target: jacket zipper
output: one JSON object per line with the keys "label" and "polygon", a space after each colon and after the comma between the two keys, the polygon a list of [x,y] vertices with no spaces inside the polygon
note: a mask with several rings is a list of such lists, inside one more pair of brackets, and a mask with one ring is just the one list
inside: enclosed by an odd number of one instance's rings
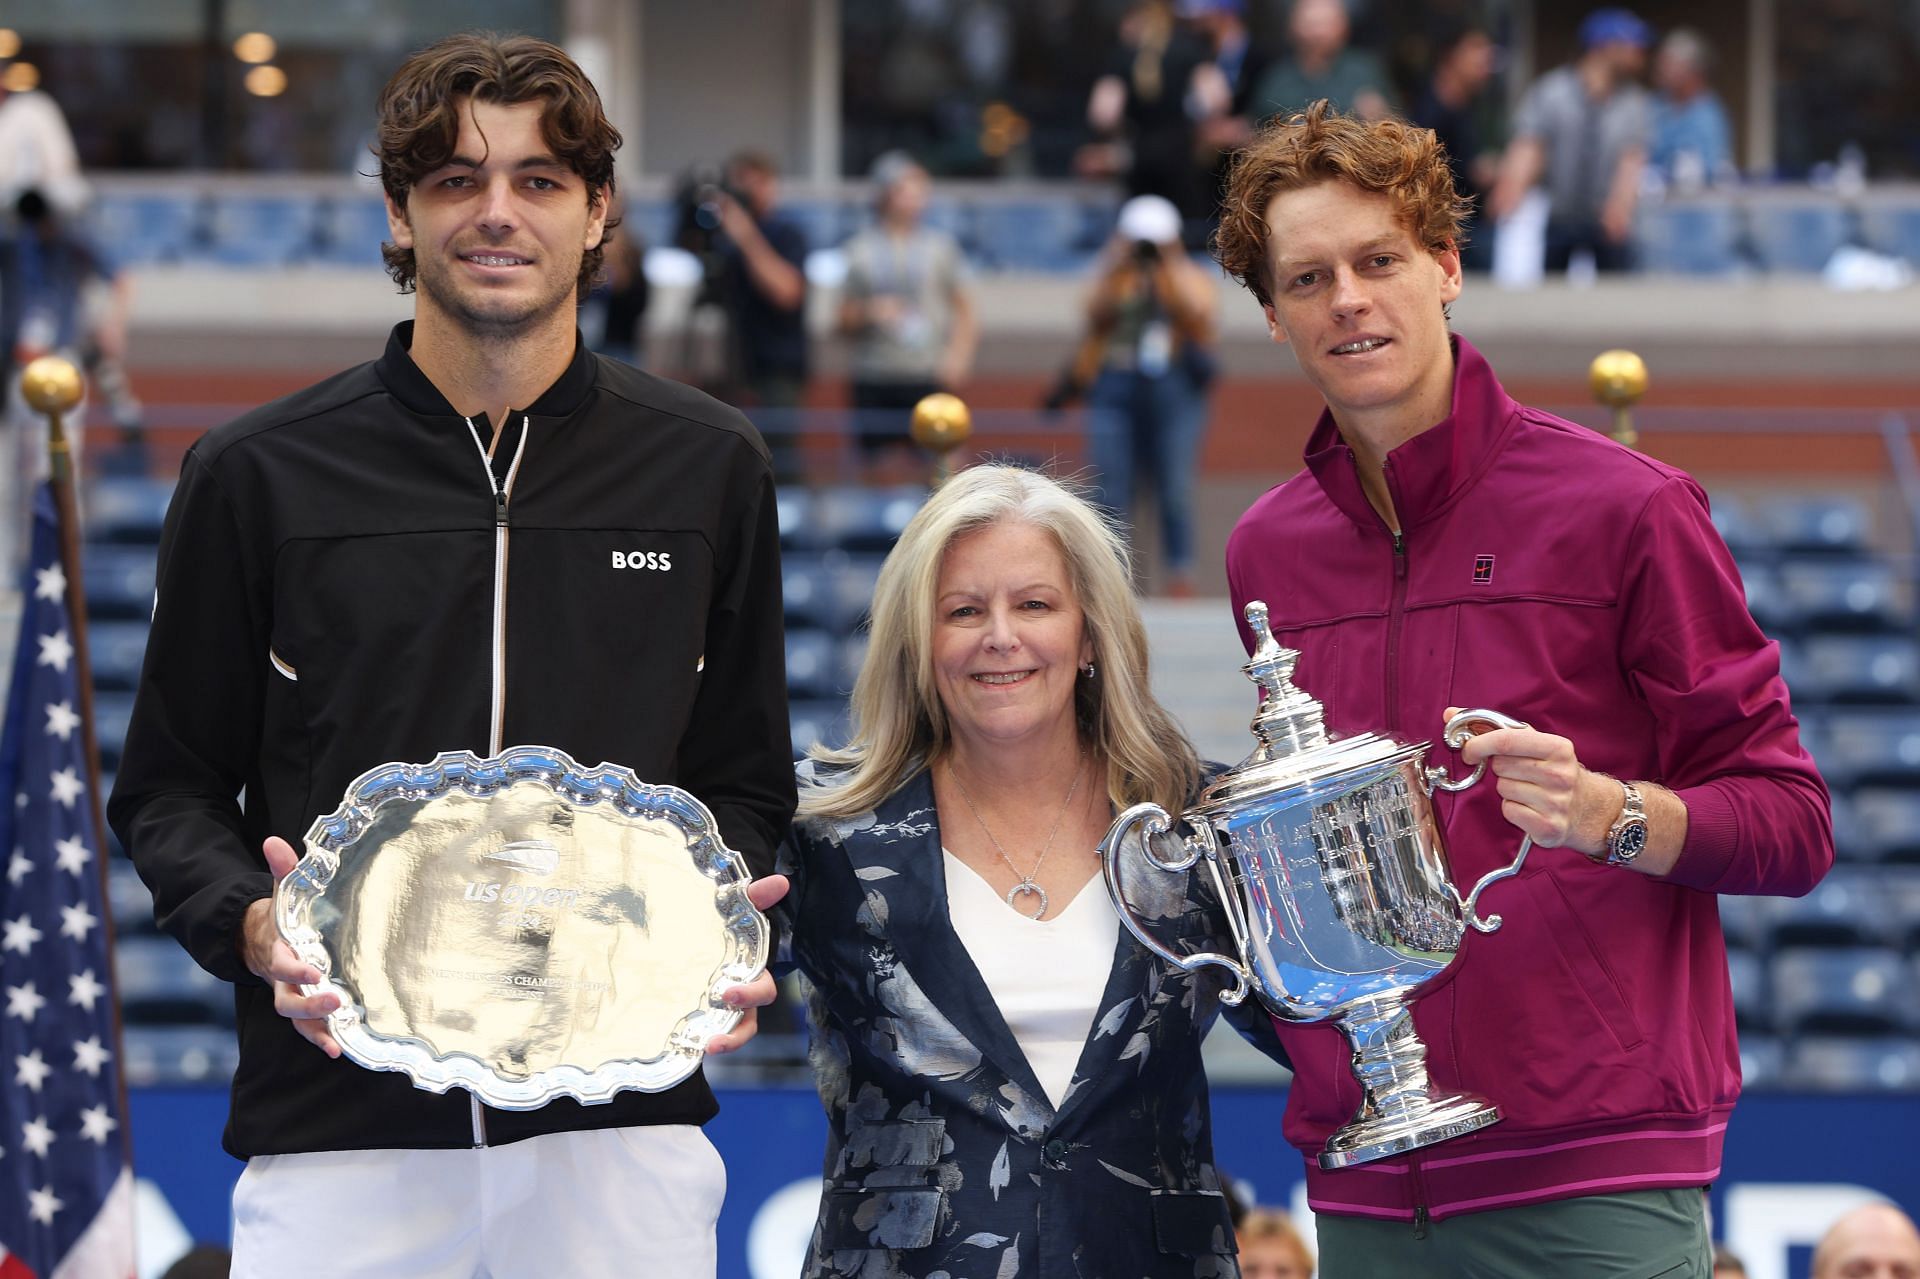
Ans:
{"label": "jacket zipper", "polygon": [[[522,432],[504,482],[495,477],[490,454],[471,418],[464,419],[475,444],[494,502],[495,552],[491,645],[491,685],[489,719],[489,755],[497,755],[503,750],[506,661],[506,593],[509,556],[509,499],[530,435],[530,420],[523,414]],[[487,1144],[485,1109],[476,1094],[470,1094],[473,1147],[480,1148]]]}
{"label": "jacket zipper", "polygon": [[1409,1155],[1409,1178],[1414,1204],[1414,1239],[1425,1239],[1430,1218],[1420,1154],[1415,1152]]}
{"label": "jacket zipper", "polygon": [[1385,682],[1388,731],[1398,733],[1401,727],[1398,721],[1399,650],[1408,577],[1408,562],[1404,532],[1394,529],[1392,536],[1394,577],[1387,638]]}

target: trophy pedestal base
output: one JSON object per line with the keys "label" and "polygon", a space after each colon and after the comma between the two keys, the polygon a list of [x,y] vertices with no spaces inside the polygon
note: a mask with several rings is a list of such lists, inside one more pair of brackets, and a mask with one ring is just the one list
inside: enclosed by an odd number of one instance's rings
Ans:
{"label": "trophy pedestal base", "polygon": [[1501,1118],[1497,1106],[1481,1098],[1460,1094],[1427,1099],[1398,1113],[1353,1122],[1334,1133],[1318,1160],[1321,1169],[1329,1171],[1342,1169],[1413,1150],[1490,1126]]}

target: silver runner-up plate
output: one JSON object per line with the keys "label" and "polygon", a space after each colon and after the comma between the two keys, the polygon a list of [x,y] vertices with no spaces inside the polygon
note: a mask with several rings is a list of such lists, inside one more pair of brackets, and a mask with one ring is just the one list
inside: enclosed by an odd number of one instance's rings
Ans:
{"label": "silver runner-up plate", "polygon": [[306,835],[306,855],[276,889],[277,928],[296,954],[324,975],[303,994],[335,993],[341,1006],[326,1019],[347,1056],[366,1068],[401,1071],[428,1092],[463,1087],[494,1107],[526,1111],[561,1096],[602,1103],[621,1090],[661,1091],[683,1080],[700,1065],[709,1038],[732,1030],[744,1013],[721,1002],[724,989],[750,980],[765,966],[769,926],[746,896],[749,872],[741,856],[724,845],[709,809],[683,789],[644,783],[623,766],[583,767],[558,749],[520,745],[491,758],[450,751],[425,764],[385,763],[356,779],[337,810],[317,820]]}

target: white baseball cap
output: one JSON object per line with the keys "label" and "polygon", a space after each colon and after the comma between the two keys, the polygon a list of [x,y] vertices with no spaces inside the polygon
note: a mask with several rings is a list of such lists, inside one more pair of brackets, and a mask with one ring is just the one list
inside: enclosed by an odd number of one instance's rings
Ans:
{"label": "white baseball cap", "polygon": [[1134,241],[1147,241],[1157,244],[1175,243],[1181,239],[1182,219],[1174,204],[1162,196],[1147,194],[1133,197],[1123,204],[1118,215],[1117,230],[1123,238]]}

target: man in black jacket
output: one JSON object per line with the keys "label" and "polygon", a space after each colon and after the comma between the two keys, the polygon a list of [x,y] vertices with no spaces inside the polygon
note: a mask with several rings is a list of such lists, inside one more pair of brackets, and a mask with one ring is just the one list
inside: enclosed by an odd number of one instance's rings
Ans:
{"label": "man in black jacket", "polygon": [[[153,633],[110,815],[154,896],[158,920],[212,973],[235,983],[241,1051],[224,1145],[250,1164],[235,1193],[235,1275],[508,1276],[600,1273],[711,1274],[724,1170],[699,1128],[717,1109],[704,1077],[590,1106],[562,1098],[530,1111],[504,1111],[343,1061],[324,1019],[336,999],[298,991],[321,977],[278,940],[268,902],[303,833],[367,768],[534,742],[688,789],[712,810],[724,840],[764,876],[793,809],[773,480],[765,443],[742,416],[701,394],[590,354],[576,342],[574,303],[598,266],[618,138],[581,70],[558,49],[534,39],[461,35],[410,58],[382,95],[377,147],[390,218],[389,273],[416,296],[415,321],[397,327],[383,356],[213,430],[189,452],[163,537]],[[749,1018],[708,1050],[737,1048],[774,990],[766,974],[727,995]],[[769,876],[751,894],[764,909],[785,887]]]}

